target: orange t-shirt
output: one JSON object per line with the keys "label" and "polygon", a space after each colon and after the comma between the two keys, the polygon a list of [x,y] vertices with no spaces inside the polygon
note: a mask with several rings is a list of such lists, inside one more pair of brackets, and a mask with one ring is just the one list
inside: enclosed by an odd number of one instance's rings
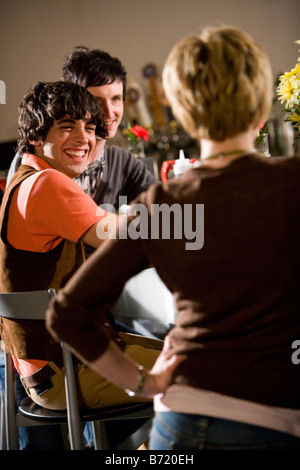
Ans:
{"label": "orange t-shirt", "polygon": [[[9,209],[7,232],[7,240],[14,248],[37,252],[47,252],[54,248],[65,238],[77,243],[81,236],[93,225],[106,215],[106,212],[96,205],[90,196],[86,195],[74,181],[64,174],[52,168],[49,164],[39,157],[29,154],[23,154],[22,163],[30,166],[40,171],[25,179],[14,192]],[[14,358],[15,367],[21,375],[28,376],[48,363],[38,360],[26,360]]]}

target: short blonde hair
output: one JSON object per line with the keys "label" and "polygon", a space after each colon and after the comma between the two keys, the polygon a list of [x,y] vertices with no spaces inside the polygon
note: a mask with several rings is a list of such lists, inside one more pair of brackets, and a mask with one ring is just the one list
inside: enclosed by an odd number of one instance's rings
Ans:
{"label": "short blonde hair", "polygon": [[172,50],[167,59],[163,72],[163,86],[168,100],[175,116],[189,134],[198,139],[203,138],[222,141],[245,131],[251,126],[257,126],[268,118],[273,98],[273,81],[271,67],[267,56],[248,34],[234,27],[225,25],[205,28],[201,34],[187,37],[181,40]]}

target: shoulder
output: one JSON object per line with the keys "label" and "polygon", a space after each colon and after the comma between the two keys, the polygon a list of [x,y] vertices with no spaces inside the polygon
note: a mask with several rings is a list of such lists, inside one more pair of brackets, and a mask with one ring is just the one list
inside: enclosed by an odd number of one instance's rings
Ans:
{"label": "shoulder", "polygon": [[110,165],[131,165],[135,163],[135,162],[142,163],[134,157],[127,149],[113,145],[111,146],[107,146],[105,149],[105,154],[104,154],[107,160]]}
{"label": "shoulder", "polygon": [[293,156],[287,157],[275,157],[270,159],[271,163],[280,167],[293,168],[299,168],[300,166],[300,154],[298,154]]}
{"label": "shoulder", "polygon": [[48,168],[38,172],[34,175],[36,180],[36,183],[40,185],[55,186],[57,190],[59,187],[69,188],[78,187],[78,185],[69,177],[63,173],[53,168]]}
{"label": "shoulder", "polygon": [[127,149],[116,146],[111,146],[107,147],[106,146],[105,157],[109,165],[128,166],[126,167],[139,168],[144,171],[146,168],[142,160],[137,158],[130,152]]}
{"label": "shoulder", "polygon": [[276,176],[283,181],[287,178],[289,179],[296,180],[300,183],[299,173],[300,171],[300,155],[294,155],[296,156],[284,157],[275,157],[267,158],[263,157],[258,161],[258,165],[261,172],[264,168],[268,174]]}
{"label": "shoulder", "polygon": [[38,172],[29,177],[23,182],[21,186],[24,185],[24,190],[30,191],[30,198],[35,196],[42,199],[49,198],[53,200],[85,197],[86,196],[76,182],[66,175],[55,169],[50,168]]}
{"label": "shoulder", "polygon": [[151,184],[158,182],[154,176],[143,161],[137,158],[131,153],[127,149],[121,148],[117,146],[111,146],[106,148],[104,156],[105,155],[107,171],[116,174],[121,174],[129,181],[136,185],[141,186],[143,190]]}

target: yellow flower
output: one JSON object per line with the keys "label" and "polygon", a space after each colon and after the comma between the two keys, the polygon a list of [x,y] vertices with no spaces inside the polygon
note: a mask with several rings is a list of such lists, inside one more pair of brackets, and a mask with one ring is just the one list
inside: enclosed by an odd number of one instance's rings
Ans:
{"label": "yellow flower", "polygon": [[279,84],[277,89],[277,93],[281,102],[281,103],[285,103],[286,108],[291,110],[296,105],[300,105],[300,64],[297,64],[294,69],[289,72],[287,72],[279,77]]}
{"label": "yellow flower", "polygon": [[296,112],[294,112],[289,118],[290,121],[293,122],[295,127],[300,131],[300,114],[299,114]]}
{"label": "yellow flower", "polygon": [[287,74],[283,75],[279,78],[280,82],[277,89],[277,93],[279,97],[280,103],[285,104],[286,108],[291,109],[293,106],[292,99],[294,95],[295,90],[291,79],[290,78],[290,77],[286,75]]}
{"label": "yellow flower", "polygon": [[[288,116],[287,119],[293,124],[294,128],[300,131],[300,62],[300,56],[294,68],[279,77],[279,83],[277,88],[277,92],[278,98],[283,105],[284,103],[284,111],[288,112]],[[300,40],[296,41],[296,43],[300,45]]]}

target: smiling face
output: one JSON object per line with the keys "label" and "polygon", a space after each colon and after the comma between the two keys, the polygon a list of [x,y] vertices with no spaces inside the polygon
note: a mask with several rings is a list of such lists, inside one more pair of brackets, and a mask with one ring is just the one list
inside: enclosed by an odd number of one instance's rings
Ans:
{"label": "smiling face", "polygon": [[96,144],[96,134],[95,136],[96,125],[87,118],[79,120],[73,119],[68,115],[58,120],[54,120],[53,124],[47,134],[46,138],[42,140],[31,141],[35,148],[35,154],[46,161],[55,169],[73,178],[79,175],[85,170],[90,156]]}
{"label": "smiling face", "polygon": [[108,140],[114,137],[122,119],[124,111],[123,88],[123,83],[120,81],[115,81],[110,84],[99,86],[91,86],[86,89],[96,98],[105,114],[105,119],[107,127],[108,135]]}

